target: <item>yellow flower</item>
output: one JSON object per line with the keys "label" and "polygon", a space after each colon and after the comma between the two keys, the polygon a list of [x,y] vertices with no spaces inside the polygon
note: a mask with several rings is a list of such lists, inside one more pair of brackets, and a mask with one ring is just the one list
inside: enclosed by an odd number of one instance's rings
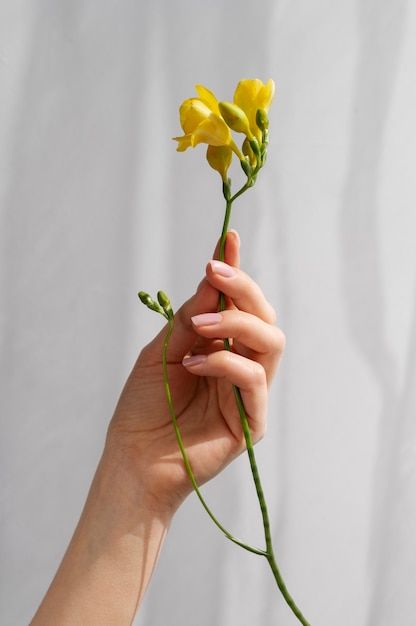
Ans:
{"label": "yellow flower", "polygon": [[269,79],[265,85],[260,79],[243,79],[238,84],[234,94],[234,103],[240,107],[247,115],[252,133],[261,141],[262,134],[256,123],[256,114],[258,109],[263,109],[267,113],[270,107],[275,91],[275,85],[273,80]]}
{"label": "yellow flower", "polygon": [[202,142],[212,146],[229,146],[231,150],[237,154],[239,158],[243,158],[241,153],[233,140],[230,129],[225,122],[220,113],[217,100],[214,94],[204,86],[200,85],[195,85],[199,98],[190,98],[184,101],[180,107],[180,120],[181,126],[185,134],[182,136],[172,138],[178,142],[177,151],[184,151],[190,147],[194,147]]}
{"label": "yellow flower", "polygon": [[227,146],[218,146],[208,145],[206,157],[211,167],[220,173],[223,181],[227,183],[227,172],[231,164],[232,158],[232,150]]}

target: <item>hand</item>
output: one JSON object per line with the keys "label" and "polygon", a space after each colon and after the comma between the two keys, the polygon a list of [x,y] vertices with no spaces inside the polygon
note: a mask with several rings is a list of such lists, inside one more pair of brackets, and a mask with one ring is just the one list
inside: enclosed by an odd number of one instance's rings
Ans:
{"label": "hand", "polygon": [[[200,485],[213,477],[246,448],[231,384],[240,387],[254,443],[265,433],[268,389],[285,345],[284,333],[275,325],[276,314],[256,283],[239,268],[239,236],[234,230],[227,234],[224,263],[212,260],[207,264],[206,273],[196,292],[175,314],[175,324],[168,351],[168,371],[173,401],[182,435],[196,479]],[[118,450],[127,461],[138,480],[142,480],[144,491],[158,505],[174,511],[192,489],[177,443],[167,405],[163,382],[161,358],[166,326],[141,352],[122,392],[107,433],[107,447]],[[226,295],[228,309],[218,315],[217,310],[220,290]],[[225,352],[222,339],[231,338],[232,352]],[[214,256],[218,255],[218,244]]]}
{"label": "hand", "polygon": [[[96,472],[79,522],[59,568],[30,626],[46,626],[50,624],[131,624],[151,575],[174,511],[191,490],[168,411],[163,382],[161,358],[166,326],[141,352],[122,392],[108,430],[105,448]],[[205,276],[194,295],[178,310],[168,352],[170,386],[181,432],[197,481],[202,485],[246,448],[231,383],[240,387],[254,442],[264,434],[266,424],[267,386],[273,375],[284,347],[284,335],[275,325],[275,313],[257,285],[239,267],[239,237],[232,230],[227,237],[225,252],[226,263],[208,262]],[[227,308],[220,316],[216,315],[220,290],[226,294]],[[224,351],[221,338],[232,338],[232,352]]]}

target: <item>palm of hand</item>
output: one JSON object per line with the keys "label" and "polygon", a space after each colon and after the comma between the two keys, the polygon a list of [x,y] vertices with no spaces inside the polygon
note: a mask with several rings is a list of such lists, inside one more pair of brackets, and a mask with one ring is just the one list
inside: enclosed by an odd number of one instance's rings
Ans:
{"label": "palm of hand", "polygon": [[[127,383],[115,414],[113,426],[125,435],[129,447],[135,449],[135,454],[141,463],[146,459],[145,467],[149,489],[169,499],[171,493],[183,499],[193,488],[186,473],[168,410],[163,383],[161,363],[155,363],[148,359],[145,349],[140,356]],[[227,380],[210,377],[200,377],[190,374],[180,361],[169,363],[168,368],[171,391],[180,430],[198,483],[202,484],[214,476],[244,449],[243,436],[238,424],[239,419],[231,383]],[[205,349],[209,352],[211,342],[206,342]],[[202,351],[201,343],[198,348]]]}
{"label": "palm of hand", "polygon": [[[227,277],[215,261],[208,264],[206,277],[202,280],[196,292],[177,312],[168,351],[168,373],[172,397],[182,436],[195,477],[200,484],[210,479],[242,451],[245,446],[232,384],[240,387],[254,441],[261,437],[265,429],[267,401],[267,383],[271,380],[284,346],[284,334],[274,325],[275,313],[256,283],[239,269],[239,240],[237,234],[229,231],[226,245]],[[163,342],[167,331],[166,326],[142,351],[124,388],[109,428],[109,436],[114,436],[134,461],[138,472],[145,475],[147,490],[155,493],[157,498],[179,504],[192,489],[178,446],[166,400],[161,359]],[[194,319],[217,311],[218,299],[221,290],[227,297],[227,310],[220,315],[221,320],[213,325],[198,325]],[[206,355],[207,359],[202,363],[190,366],[183,358],[191,354]],[[228,337],[233,337],[233,352],[224,351],[222,339]]]}

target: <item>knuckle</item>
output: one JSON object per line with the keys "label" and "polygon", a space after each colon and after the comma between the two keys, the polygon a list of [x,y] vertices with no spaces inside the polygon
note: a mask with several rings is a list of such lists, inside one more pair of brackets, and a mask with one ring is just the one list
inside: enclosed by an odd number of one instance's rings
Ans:
{"label": "knuckle", "polygon": [[186,328],[192,328],[192,324],[189,313],[187,305],[188,304],[187,302],[179,308],[175,315],[175,316],[180,323],[182,325]]}
{"label": "knuckle", "polygon": [[223,362],[224,364],[232,366],[234,362],[234,353],[230,351],[226,350],[222,350],[216,354],[219,361]]}
{"label": "knuckle", "polygon": [[256,443],[263,439],[266,434],[267,430],[267,420],[266,409],[263,414],[255,419],[250,419],[250,427],[252,435],[253,442]]}
{"label": "knuckle", "polygon": [[286,345],[286,336],[284,332],[280,329],[279,328],[281,339],[281,352],[283,353],[285,349]]}
{"label": "knuckle", "polygon": [[269,303],[268,302],[269,308],[269,314],[270,324],[276,324],[277,322],[277,313],[273,306]]}
{"label": "knuckle", "polygon": [[258,443],[259,442],[264,438],[267,432],[267,425],[266,421],[263,421],[257,428],[255,431],[253,438],[254,443]]}
{"label": "knuckle", "polygon": [[252,361],[251,366],[251,378],[253,385],[258,386],[266,385],[266,374],[265,370],[261,364],[256,362]]}
{"label": "knuckle", "polygon": [[275,352],[280,353],[278,354],[283,353],[286,343],[286,337],[282,330],[280,328],[276,327],[274,334],[274,346]]}
{"label": "knuckle", "polygon": [[239,311],[235,312],[237,322],[240,332],[246,335],[252,333],[253,323],[253,318],[252,314],[243,313]]}

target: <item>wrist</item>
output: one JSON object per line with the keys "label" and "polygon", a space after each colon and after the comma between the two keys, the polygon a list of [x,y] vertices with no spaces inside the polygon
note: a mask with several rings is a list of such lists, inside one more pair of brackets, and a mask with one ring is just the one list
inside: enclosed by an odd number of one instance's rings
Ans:
{"label": "wrist", "polygon": [[107,491],[128,510],[133,518],[136,512],[139,521],[144,513],[150,518],[157,518],[168,527],[180,503],[174,498],[165,498],[162,490],[155,487],[148,464],[143,454],[139,454],[136,449],[117,440],[107,438],[106,443],[97,470],[97,479],[102,489]]}
{"label": "wrist", "polygon": [[105,623],[131,624],[138,604],[147,586],[174,513],[150,495],[142,479],[134,475],[128,461],[118,448],[106,445],[95,473],[82,514],[70,543],[55,577],[31,624],[38,626],[49,624],[77,624],[84,623],[94,626]]}

